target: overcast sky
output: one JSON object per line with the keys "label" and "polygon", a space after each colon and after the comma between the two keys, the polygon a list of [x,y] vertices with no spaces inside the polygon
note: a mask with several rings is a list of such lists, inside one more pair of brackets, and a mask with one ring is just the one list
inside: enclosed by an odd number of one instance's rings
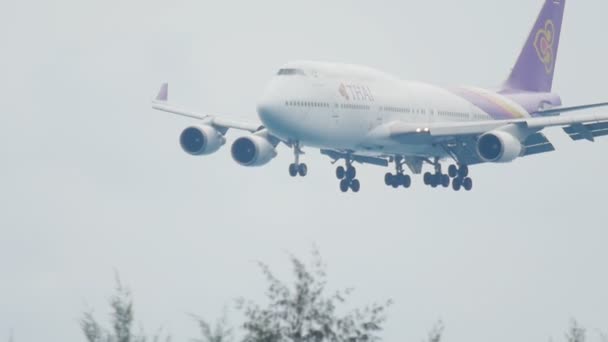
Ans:
{"label": "overcast sky", "polygon": [[[163,80],[171,83],[171,102],[209,113],[224,113],[254,119],[256,102],[270,78],[283,63],[300,58],[369,65],[405,78],[447,85],[466,84],[493,87],[506,77],[540,8],[542,0],[376,1],[142,1],[25,0],[4,2],[0,14],[0,302],[0,341],[14,328],[16,341],[84,341],[78,326],[80,312],[90,306],[105,320],[116,268],[135,293],[137,319],[151,332],[162,325],[180,341],[197,336],[196,326],[186,314],[192,312],[212,319],[238,295],[263,300],[264,281],[253,261],[264,260],[285,280],[290,276],[287,251],[306,258],[315,243],[328,263],[331,288],[356,287],[355,304],[394,298],[385,335],[387,342],[420,341],[437,318],[446,321],[446,341],[546,341],[549,336],[561,339],[571,317],[577,317],[587,328],[608,330],[608,260],[606,216],[608,141],[572,142],[559,128],[547,132],[558,151],[504,165],[487,165],[471,168],[476,187],[471,194],[425,188],[417,177],[412,189],[395,191],[384,186],[382,167],[360,166],[361,193],[340,194],[331,163],[316,150],[306,149],[309,177],[293,179],[286,172],[293,154],[281,146],[278,157],[263,168],[249,169],[233,163],[227,147],[211,157],[191,157],[179,150],[178,135],[193,121],[150,110],[149,102]],[[608,99],[608,47],[605,24],[606,0],[570,1],[567,6],[554,86],[568,106]],[[231,131],[230,142],[239,134]]]}

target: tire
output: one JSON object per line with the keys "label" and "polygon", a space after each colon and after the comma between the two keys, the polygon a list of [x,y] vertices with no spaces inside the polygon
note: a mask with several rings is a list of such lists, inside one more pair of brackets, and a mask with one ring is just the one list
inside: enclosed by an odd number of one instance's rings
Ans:
{"label": "tire", "polygon": [[432,175],[431,176],[431,184],[430,182],[431,187],[436,188],[440,183],[440,175],[436,174]]}
{"label": "tire", "polygon": [[455,178],[458,174],[458,169],[455,164],[454,166],[453,164],[448,167],[448,174],[450,178]]}
{"label": "tire", "polygon": [[390,173],[386,173],[384,179],[386,187],[387,186],[391,186],[393,182],[394,178],[392,174]]}
{"label": "tire", "polygon": [[423,177],[424,184],[427,185],[431,185],[432,178],[432,174],[428,172],[426,172]]}
{"label": "tire", "polygon": [[341,192],[346,193],[348,191],[350,184],[349,180],[345,179],[341,179],[343,180],[340,183],[340,188]]}
{"label": "tire", "polygon": [[450,183],[450,179],[449,175],[441,175],[441,185],[445,188],[449,187]]}
{"label": "tire", "polygon": [[404,185],[406,180],[405,179],[405,175],[401,174],[398,174],[396,178],[397,182],[396,182],[398,186],[400,186]]}
{"label": "tire", "polygon": [[307,174],[307,165],[303,163],[298,165],[298,173],[301,177],[305,177]]}
{"label": "tire", "polygon": [[336,168],[336,177],[339,179],[343,179],[345,176],[345,171],[344,167],[340,166]]}
{"label": "tire", "polygon": [[473,184],[472,179],[467,177],[463,181],[463,186],[466,191],[471,191],[473,187]]}
{"label": "tire", "polygon": [[469,171],[468,166],[464,165],[463,165],[459,168],[458,173],[458,175],[463,179],[467,177],[469,173]]}
{"label": "tire", "polygon": [[462,179],[460,178],[455,178],[452,182],[452,187],[454,191],[459,191],[461,189],[462,185]]}
{"label": "tire", "polygon": [[394,175],[393,178],[391,185],[394,189],[398,188],[402,183],[402,175]]}
{"label": "tire", "polygon": [[409,175],[405,175],[404,178],[404,182],[402,184],[404,188],[409,188],[411,185],[411,177]]}
{"label": "tire", "polygon": [[355,193],[359,192],[360,188],[360,184],[359,180],[355,179],[351,182],[350,186],[351,190]]}
{"label": "tire", "polygon": [[356,170],[353,166],[349,166],[346,171],[346,177],[349,179],[355,179],[356,175]]}
{"label": "tire", "polygon": [[298,167],[297,165],[292,163],[292,164],[289,165],[289,173],[291,177],[296,177],[298,173]]}

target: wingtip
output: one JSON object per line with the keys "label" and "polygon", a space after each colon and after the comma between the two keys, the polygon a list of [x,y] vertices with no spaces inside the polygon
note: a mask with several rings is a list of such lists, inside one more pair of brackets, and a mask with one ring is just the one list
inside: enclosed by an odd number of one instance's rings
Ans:
{"label": "wingtip", "polygon": [[162,102],[166,102],[168,99],[168,86],[169,86],[167,82],[166,82],[162,84],[160,89],[155,99],[157,101]]}

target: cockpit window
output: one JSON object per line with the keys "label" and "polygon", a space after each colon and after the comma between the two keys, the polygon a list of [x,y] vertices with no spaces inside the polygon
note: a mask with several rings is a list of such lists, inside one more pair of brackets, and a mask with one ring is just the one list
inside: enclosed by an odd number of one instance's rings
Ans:
{"label": "cockpit window", "polygon": [[278,73],[278,75],[300,75],[304,76],[305,74],[303,70],[299,69],[289,69],[285,68],[287,69],[280,69]]}

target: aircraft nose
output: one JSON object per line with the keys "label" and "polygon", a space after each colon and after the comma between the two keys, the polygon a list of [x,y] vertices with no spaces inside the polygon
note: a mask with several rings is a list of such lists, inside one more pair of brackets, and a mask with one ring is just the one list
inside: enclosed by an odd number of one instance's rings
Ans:
{"label": "aircraft nose", "polygon": [[280,115],[280,104],[268,98],[263,98],[258,104],[257,109],[258,115],[262,121],[268,127],[270,123],[275,122],[279,119]]}

